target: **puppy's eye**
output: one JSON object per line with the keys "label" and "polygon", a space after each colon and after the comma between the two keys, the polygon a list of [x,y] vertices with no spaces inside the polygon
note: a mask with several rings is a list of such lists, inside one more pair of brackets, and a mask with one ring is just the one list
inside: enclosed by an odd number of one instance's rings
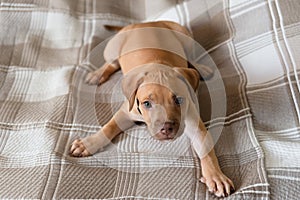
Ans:
{"label": "puppy's eye", "polygon": [[144,107],[147,109],[151,108],[152,106],[151,102],[150,101],[147,101],[143,102]]}
{"label": "puppy's eye", "polygon": [[176,97],[174,98],[175,104],[179,105],[183,104],[184,100],[183,97]]}

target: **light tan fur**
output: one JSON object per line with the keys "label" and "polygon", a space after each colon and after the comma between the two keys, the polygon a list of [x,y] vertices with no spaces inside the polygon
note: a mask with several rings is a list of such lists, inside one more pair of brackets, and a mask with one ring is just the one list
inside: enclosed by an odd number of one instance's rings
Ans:
{"label": "light tan fur", "polygon": [[[146,48],[128,52],[120,56],[115,60],[105,63],[104,66],[94,72],[89,73],[86,79],[87,83],[92,84],[102,84],[117,70],[121,69],[125,77],[122,83],[123,92],[128,100],[107,124],[95,134],[83,139],[78,139],[73,142],[70,151],[71,155],[76,156],[88,156],[97,152],[123,131],[133,126],[135,121],[142,121],[146,123],[150,133],[155,139],[162,140],[174,140],[183,133],[185,128],[189,123],[183,120],[198,119],[196,136],[190,135],[191,140],[197,139],[199,142],[192,142],[194,148],[201,160],[202,176],[201,181],[207,185],[209,191],[220,197],[229,195],[234,187],[232,181],[223,174],[219,166],[218,161],[213,149],[203,156],[199,154],[201,140],[209,135],[200,117],[191,115],[190,112],[194,108],[192,100],[189,97],[188,84],[196,91],[200,77],[198,71],[189,67],[187,60],[177,54],[160,49]],[[129,25],[121,29],[117,35],[123,32],[140,28],[155,27],[171,30],[182,33],[188,37],[192,37],[187,29],[176,23],[167,21],[161,21]],[[175,46],[178,46],[180,52],[183,52],[185,47],[176,37],[171,36]],[[125,38],[125,43],[131,40],[143,40],[143,38],[133,38]],[[169,87],[161,84],[156,84],[160,81],[170,82]],[[182,98],[187,102],[180,104],[180,95],[186,95]],[[159,43],[159,37],[156,37],[154,41]],[[122,51],[126,46],[119,46]],[[110,42],[106,48],[110,49]],[[149,109],[148,103],[151,104]]]}

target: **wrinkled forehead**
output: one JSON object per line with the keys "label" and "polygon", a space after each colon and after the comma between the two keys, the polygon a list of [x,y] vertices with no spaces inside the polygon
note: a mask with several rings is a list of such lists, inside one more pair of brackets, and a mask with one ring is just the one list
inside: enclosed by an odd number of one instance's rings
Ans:
{"label": "wrinkled forehead", "polygon": [[145,82],[141,84],[138,91],[140,91],[141,92],[143,96],[147,96],[151,98],[152,97],[154,98],[158,96],[170,97],[177,96],[185,96],[189,95],[188,92],[187,85],[185,85],[185,83],[178,78],[174,78],[168,82],[164,83],[164,84],[151,81],[149,82]]}
{"label": "wrinkled forehead", "polygon": [[142,84],[139,88],[137,93],[139,98],[143,99],[156,100],[166,98],[171,98],[174,96],[176,96],[176,93],[175,93],[169,89],[169,88],[156,83],[145,83],[147,84]]}

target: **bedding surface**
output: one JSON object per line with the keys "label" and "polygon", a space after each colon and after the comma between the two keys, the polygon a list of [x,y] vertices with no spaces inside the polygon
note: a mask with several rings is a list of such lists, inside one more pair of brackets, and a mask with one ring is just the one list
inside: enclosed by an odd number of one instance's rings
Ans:
{"label": "bedding surface", "polygon": [[226,199],[299,199],[300,181],[300,138],[299,125],[300,119],[299,96],[300,86],[298,73],[300,66],[299,52],[300,40],[300,4],[298,0],[238,0],[167,0],[155,1],[133,0],[124,1],[114,0],[107,1],[77,0],[0,0],[0,199],[194,199],[216,199],[199,180],[201,176],[200,162],[190,146],[190,142],[184,135],[172,143],[162,144],[150,138],[144,126],[135,126],[119,136],[107,147],[95,155],[84,158],[74,158],[69,155],[70,144],[76,138],[80,138],[94,133],[108,121],[124,101],[120,88],[121,72],[114,74],[109,81],[98,87],[85,84],[84,79],[87,73],[100,67],[104,63],[102,55],[106,42],[115,33],[105,29],[104,24],[123,26],[128,24],[147,21],[172,20],[188,27],[202,50],[193,55],[197,62],[215,67],[215,76],[211,79],[200,83],[198,97],[201,116],[215,140],[215,149],[222,171],[233,180],[237,191]]}

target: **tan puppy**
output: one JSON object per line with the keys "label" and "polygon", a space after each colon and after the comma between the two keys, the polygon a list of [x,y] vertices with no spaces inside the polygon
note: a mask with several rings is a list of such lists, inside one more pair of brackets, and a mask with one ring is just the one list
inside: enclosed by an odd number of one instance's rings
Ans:
{"label": "tan puppy", "polygon": [[[223,174],[220,168],[213,149],[213,143],[197,111],[197,103],[192,91],[196,90],[200,79],[200,74],[187,60],[185,53],[191,46],[188,41],[190,41],[191,37],[190,33],[183,27],[176,23],[167,21],[161,21],[129,25],[123,28],[109,42],[106,47],[104,53],[106,64],[94,72],[89,73],[86,79],[87,83],[92,84],[102,84],[117,70],[121,69],[124,75],[122,86],[123,93],[128,99],[107,124],[95,134],[83,139],[78,139],[74,141],[71,147],[71,155],[76,156],[88,156],[95,153],[111,142],[116,136],[134,125],[137,121],[146,123],[150,133],[154,138],[162,141],[175,139],[185,132],[190,139],[195,151],[201,160],[202,176],[201,181],[206,184],[211,192],[220,197],[229,195],[234,187],[232,181]],[[202,66],[202,76],[208,76],[212,73],[209,68]]]}

